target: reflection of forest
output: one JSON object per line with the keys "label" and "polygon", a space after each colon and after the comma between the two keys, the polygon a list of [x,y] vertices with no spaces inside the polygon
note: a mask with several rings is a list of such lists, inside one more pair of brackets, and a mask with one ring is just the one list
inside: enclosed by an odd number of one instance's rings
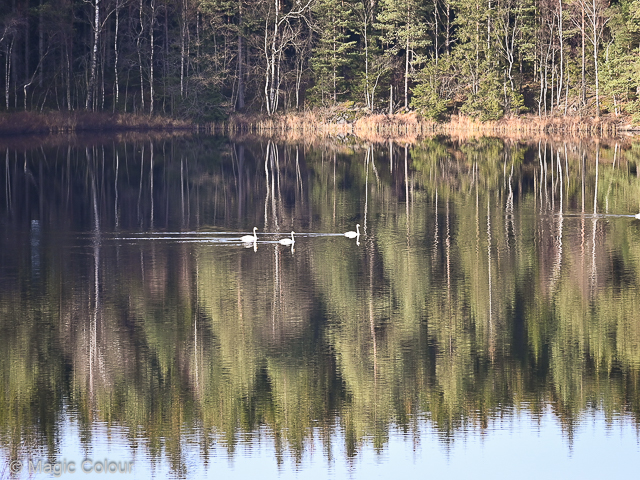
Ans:
{"label": "reflection of forest", "polygon": [[[277,448],[301,456],[312,435],[321,435],[329,452],[334,428],[343,429],[349,454],[355,454],[365,438],[383,449],[392,423],[411,430],[425,414],[447,439],[468,426],[484,428],[496,417],[522,408],[536,415],[550,404],[568,432],[592,406],[640,421],[640,335],[639,312],[640,230],[636,219],[606,215],[638,213],[640,147],[558,143],[520,144],[491,139],[459,141],[437,137],[415,145],[276,145],[270,142],[238,144],[208,137],[192,143],[186,139],[46,150],[8,151],[2,176],[1,222],[6,233],[0,238],[0,382],[0,438],[15,457],[21,449],[44,446],[53,454],[64,405],[77,410],[89,444],[92,421],[129,426],[132,435],[146,436],[152,456],[163,446],[177,470],[181,466],[182,435],[194,431],[202,435],[204,451],[210,434],[233,451],[240,435],[257,435],[265,425],[275,438]],[[191,243],[112,241],[128,231],[214,229],[276,231],[336,232],[357,222],[364,226],[360,248],[346,248],[343,237],[299,241],[294,254],[275,244],[260,245],[256,251]]]}

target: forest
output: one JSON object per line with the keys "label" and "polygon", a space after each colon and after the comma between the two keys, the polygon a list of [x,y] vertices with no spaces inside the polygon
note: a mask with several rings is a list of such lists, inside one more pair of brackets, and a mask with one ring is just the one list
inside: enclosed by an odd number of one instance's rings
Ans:
{"label": "forest", "polygon": [[207,121],[221,120],[236,112],[269,115],[326,108],[365,113],[397,113],[411,110],[434,120],[458,113],[485,121],[523,114],[546,116],[640,116],[640,0],[345,0],[7,0],[0,3],[1,112],[86,111],[148,114]]}

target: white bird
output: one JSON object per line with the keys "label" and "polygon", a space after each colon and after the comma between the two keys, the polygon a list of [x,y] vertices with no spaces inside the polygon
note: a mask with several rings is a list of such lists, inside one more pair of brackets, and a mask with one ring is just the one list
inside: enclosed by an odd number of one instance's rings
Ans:
{"label": "white bird", "polygon": [[640,219],[640,213],[636,214],[635,215],[634,217],[637,219]]}
{"label": "white bird", "polygon": [[257,242],[257,234],[256,236],[257,227],[253,227],[253,235],[245,235],[240,238],[241,241],[249,243],[250,242]]}
{"label": "white bird", "polygon": [[279,240],[279,243],[283,245],[292,245],[295,243],[294,236],[295,231],[292,231],[291,234],[291,238],[284,238]]}
{"label": "white bird", "polygon": [[344,236],[348,238],[359,238],[360,234],[359,228],[360,226],[358,223],[356,226],[357,232],[353,231],[348,231],[344,233]]}
{"label": "white bird", "polygon": [[257,242],[253,242],[249,243],[247,242],[243,244],[245,248],[250,249],[248,248],[253,248],[254,252],[257,252]]}

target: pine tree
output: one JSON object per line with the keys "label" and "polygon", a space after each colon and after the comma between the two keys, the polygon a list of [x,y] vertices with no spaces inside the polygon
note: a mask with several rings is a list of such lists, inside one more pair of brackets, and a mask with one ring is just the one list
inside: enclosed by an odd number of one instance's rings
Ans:
{"label": "pine tree", "polygon": [[352,54],[356,44],[356,40],[351,40],[354,18],[353,10],[349,4],[343,0],[320,0],[315,4],[314,13],[319,22],[318,27],[319,35],[316,46],[313,52],[311,63],[314,74],[315,90],[324,104],[327,98],[334,104],[338,101],[339,96],[348,91],[345,81],[345,70],[352,61]]}
{"label": "pine tree", "polygon": [[425,4],[417,0],[380,0],[380,12],[377,16],[376,27],[381,30],[382,44],[390,46],[387,50],[387,55],[399,55],[404,53],[404,106],[406,110],[409,106],[409,81],[414,68],[424,57],[422,50],[430,43],[427,34],[427,29]]}
{"label": "pine tree", "polygon": [[[640,86],[640,2],[624,2],[620,5],[612,8],[611,25],[612,38],[604,50],[604,60],[600,74],[602,91],[606,98],[604,102],[616,116],[622,113],[622,104],[629,100],[632,94],[637,92]],[[635,113],[637,105],[630,105],[631,113]]]}

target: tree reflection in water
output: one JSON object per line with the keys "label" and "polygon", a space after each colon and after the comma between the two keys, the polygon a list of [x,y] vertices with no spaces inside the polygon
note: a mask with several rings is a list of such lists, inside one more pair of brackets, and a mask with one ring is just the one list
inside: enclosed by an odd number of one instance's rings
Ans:
{"label": "tree reflection in water", "polygon": [[[15,146],[7,148],[2,176],[0,292],[0,375],[4,393],[0,398],[0,435],[6,456],[13,458],[42,447],[55,457],[62,420],[72,412],[79,420],[82,444],[91,445],[95,422],[127,427],[132,437],[145,437],[149,456],[167,455],[174,471],[184,470],[183,436],[214,438],[232,454],[240,443],[270,432],[278,459],[291,455],[298,460],[319,437],[329,456],[336,438],[343,438],[346,455],[355,456],[367,441],[383,452],[394,429],[417,433],[428,421],[446,442],[465,435],[468,428],[486,429],[491,422],[523,410],[539,417],[550,406],[568,437],[593,407],[603,412],[608,422],[620,418],[637,425],[640,411],[640,340],[638,276],[640,272],[640,227],[633,215],[638,212],[640,145],[545,138],[531,143],[505,139],[432,137],[413,144],[340,142],[284,143],[254,139],[141,137],[120,142],[92,140],[71,145]],[[253,251],[226,239],[261,223],[266,245]],[[363,226],[360,246],[334,234],[357,223]],[[291,253],[276,240],[291,231],[301,232]]]}

